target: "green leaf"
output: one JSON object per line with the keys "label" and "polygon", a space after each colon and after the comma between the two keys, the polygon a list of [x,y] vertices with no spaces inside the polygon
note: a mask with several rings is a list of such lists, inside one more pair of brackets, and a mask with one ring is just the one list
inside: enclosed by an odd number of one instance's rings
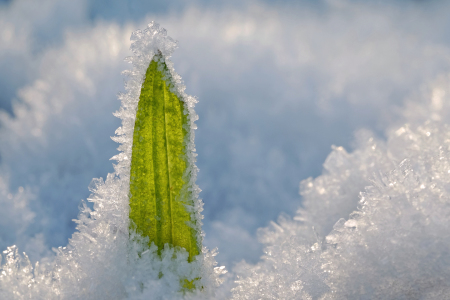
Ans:
{"label": "green leaf", "polygon": [[190,126],[187,117],[184,113],[184,102],[179,99],[177,95],[170,91],[170,76],[161,54],[155,55],[146,72],[146,76],[141,91],[136,116],[133,140],[130,179],[130,218],[136,231],[145,237],[149,237],[149,245],[153,243],[158,247],[158,251],[160,255],[166,243],[172,246],[185,248],[189,254],[189,263],[198,254],[200,246],[197,240],[197,232],[188,224],[196,222],[191,217],[191,213],[185,207],[193,205],[189,188],[188,162],[186,152],[186,138]]}

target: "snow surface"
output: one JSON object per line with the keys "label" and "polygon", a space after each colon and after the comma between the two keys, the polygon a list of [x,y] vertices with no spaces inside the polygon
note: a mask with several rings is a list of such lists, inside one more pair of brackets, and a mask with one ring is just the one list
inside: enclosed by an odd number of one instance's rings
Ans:
{"label": "snow surface", "polygon": [[[317,6],[286,7],[255,2],[245,7],[190,7],[174,13],[149,15],[146,19],[158,19],[180,42],[180,47],[173,59],[190,92],[201,99],[196,108],[200,116],[196,143],[199,154],[199,185],[204,189],[206,245],[219,248],[218,260],[229,268],[244,257],[251,264],[237,263],[235,270],[247,284],[237,284],[233,297],[262,295],[254,283],[266,278],[281,280],[279,287],[269,283],[267,293],[283,292],[316,295],[353,295],[356,286],[370,292],[372,282],[343,262],[356,252],[341,254],[342,249],[357,249],[361,242],[375,250],[376,237],[361,226],[362,238],[343,231],[344,238],[336,234],[336,251],[328,249],[327,238],[340,217],[348,220],[349,214],[358,207],[359,194],[377,178],[371,172],[390,174],[404,159],[416,155],[403,147],[432,146],[423,144],[421,127],[437,133],[445,136],[445,124],[449,118],[449,75],[448,4],[444,2],[323,1]],[[107,21],[88,22],[87,2],[46,0],[36,7],[24,0],[18,0],[0,7],[0,84],[4,93],[0,96],[1,108],[14,107],[14,116],[4,113],[0,118],[0,249],[15,244],[29,255],[32,265],[39,260],[43,269],[52,259],[51,247],[65,245],[73,233],[79,200],[88,198],[87,187],[91,179],[113,171],[109,158],[117,153],[110,138],[120,123],[110,113],[118,109],[115,93],[122,87],[121,71],[125,68],[121,58],[128,56],[130,32],[144,24],[116,23],[113,11]],[[386,276],[387,281],[375,291],[383,299],[389,296],[383,288],[391,284],[396,272],[412,276],[404,257],[396,257],[411,244],[407,239],[404,250],[385,257],[399,262],[398,268],[386,270],[377,265],[382,249],[369,256],[361,251],[361,259],[349,258]],[[410,288],[410,298],[431,297],[446,287],[433,275],[428,283],[418,278],[429,271],[425,268],[413,280],[418,289]],[[254,231],[277,217],[284,210],[277,226],[259,231],[259,239],[271,249],[273,266],[265,259],[254,267],[261,252]],[[440,253],[438,244],[444,233],[430,247],[429,268],[446,255]],[[234,274],[228,274],[216,297],[228,297]],[[394,133],[402,127],[417,138],[417,144],[405,142]],[[335,262],[328,268],[341,268],[336,276],[323,275],[321,264],[326,260]],[[426,225],[421,233],[411,230],[412,242],[426,239],[428,233]],[[279,262],[288,256],[301,258],[299,264],[289,267]],[[409,224],[394,217],[377,226],[385,229],[394,224]],[[321,167],[332,143],[349,149],[337,147],[327,159],[321,176]],[[319,240],[323,247],[305,256],[301,249],[310,249]],[[298,182],[309,176],[318,178],[302,181],[302,198],[297,195]],[[365,127],[372,131],[360,131],[352,145],[352,131]],[[408,283],[396,282],[397,292],[408,289]],[[426,252],[420,249],[409,255],[413,260]],[[415,174],[426,174],[409,159]],[[287,269],[277,277],[273,271],[274,266]],[[300,254],[292,253],[289,243],[299,249]],[[370,152],[370,144],[375,144],[380,152]],[[433,272],[442,275],[446,265]],[[301,204],[303,209],[294,217],[294,212]],[[19,284],[8,287],[23,291]],[[361,260],[372,257],[373,263]],[[19,264],[28,265],[25,258]]]}
{"label": "snow surface", "polygon": [[[125,9],[115,0],[100,2],[84,1],[42,0],[38,5],[29,0],[15,0],[0,6],[0,107],[7,108],[13,106],[15,113],[0,118],[0,172],[4,188],[0,195],[3,209],[0,213],[0,249],[14,244],[28,253],[32,262],[48,255],[52,247],[66,245],[76,226],[71,220],[77,217],[79,200],[89,197],[88,185],[91,179],[114,171],[108,159],[117,154],[115,143],[110,140],[120,122],[110,114],[119,108],[116,93],[123,89],[122,70],[126,68],[123,58],[130,55],[130,33],[156,19],[179,41],[180,48],[172,58],[177,70],[185,80],[188,92],[200,100],[196,107],[199,116],[196,140],[199,168],[198,181],[205,204],[204,218],[205,242],[209,248],[219,247],[218,262],[231,266],[242,259],[255,264],[263,251],[256,237],[256,228],[265,226],[282,212],[292,215],[303,200],[298,195],[298,182],[310,176],[317,177],[333,143],[352,150],[353,131],[366,127],[383,139],[386,128],[400,120],[405,121],[402,108],[410,94],[449,69],[448,2],[370,1],[303,1],[298,4],[253,2],[238,6],[195,5],[171,12],[144,10],[123,20],[124,10],[133,8],[137,2]],[[15,197],[21,186],[24,190],[19,207],[8,196]],[[105,19],[94,19],[98,11]]]}
{"label": "snow surface", "polygon": [[440,80],[428,97],[429,105],[413,106],[415,114],[407,108],[410,115],[419,115],[403,126],[389,131],[387,141],[377,140],[369,131],[361,131],[358,136],[358,147],[350,154],[341,147],[335,147],[324,164],[324,172],[319,178],[303,180],[299,188],[304,202],[293,219],[286,215],[281,215],[277,222],[259,232],[260,241],[266,245],[261,262],[253,266],[244,263],[237,266],[238,286],[233,289],[233,299],[448,299],[450,295],[450,235],[450,126],[440,121],[428,121],[421,123],[421,117],[427,115],[441,121],[448,114],[450,80]]}

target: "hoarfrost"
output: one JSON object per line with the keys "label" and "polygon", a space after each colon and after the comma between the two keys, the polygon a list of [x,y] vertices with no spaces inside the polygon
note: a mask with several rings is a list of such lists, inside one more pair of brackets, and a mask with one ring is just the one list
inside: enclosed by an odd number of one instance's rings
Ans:
{"label": "hoarfrost", "polygon": [[[169,299],[192,298],[198,299],[213,297],[216,288],[221,282],[220,275],[226,272],[223,267],[216,267],[215,259],[216,251],[211,252],[204,247],[192,263],[187,262],[188,254],[185,250],[166,246],[160,257],[154,244],[147,250],[148,240],[129,230],[129,209],[128,200],[131,151],[135,116],[140,92],[146,69],[157,50],[162,53],[169,71],[174,91],[185,103],[185,112],[189,112],[189,118],[191,130],[187,137],[187,153],[191,175],[192,199],[194,203],[193,217],[195,217],[198,235],[197,240],[202,241],[204,234],[201,230],[202,202],[198,197],[200,190],[195,183],[197,173],[194,137],[195,122],[198,118],[194,110],[196,99],[184,93],[184,86],[180,76],[174,70],[169,58],[176,46],[176,42],[166,35],[166,30],[151,22],[146,29],[134,32],[132,36],[132,50],[135,55],[126,60],[134,64],[131,70],[124,73],[129,77],[126,83],[126,93],[119,96],[122,102],[121,108],[114,114],[122,120],[122,125],[116,132],[117,136],[112,138],[121,144],[118,149],[122,152],[111,159],[118,161],[114,166],[115,173],[109,174],[105,179],[93,179],[88,188],[92,193],[87,200],[93,203],[93,210],[83,201],[80,205],[80,211],[75,232],[66,247],[54,248],[55,256],[41,261],[33,266],[25,253],[20,254],[16,246],[12,246],[3,252],[4,261],[0,270],[0,299]],[[194,281],[197,288],[194,292],[183,294],[180,283],[181,277]]]}
{"label": "hoarfrost", "polygon": [[[359,131],[356,150],[348,154],[342,147],[335,147],[325,162],[323,174],[315,179],[310,178],[301,183],[300,190],[304,200],[303,205],[293,219],[284,214],[269,227],[259,231],[259,239],[266,245],[265,254],[261,262],[255,266],[242,263],[235,267],[239,277],[233,292],[233,299],[445,299],[449,297],[449,275],[448,199],[450,166],[449,159],[449,127],[443,123],[448,117],[448,80],[443,76],[431,89],[429,106],[424,107],[421,101],[409,101],[404,114],[407,123],[389,132],[387,141],[378,140],[370,131]],[[126,84],[127,94],[120,95],[123,105],[116,115],[123,120],[113,139],[121,144],[114,173],[109,175],[106,180],[96,179],[90,184],[91,196],[87,199],[95,204],[93,210],[82,202],[76,232],[67,246],[54,249],[55,257],[50,257],[33,266],[25,255],[13,245],[3,252],[0,274],[0,299],[100,299],[104,298],[159,299],[212,297],[214,287],[218,285],[221,268],[215,268],[214,252],[203,251],[198,260],[188,266],[185,251],[166,248],[160,258],[153,248],[145,250],[142,245],[147,242],[132,234],[131,243],[128,234],[127,177],[131,152],[131,137],[137,100],[137,89],[142,82],[142,75],[153,54],[159,50],[168,58],[176,47],[176,42],[166,36],[166,32],[152,23],[148,28],[133,35],[133,51],[136,55],[126,60],[133,63],[134,68],[124,73],[129,79]],[[7,190],[6,185],[0,182],[0,191],[17,206],[17,222],[14,226],[18,228],[34,217],[27,209],[22,193],[28,192],[27,186],[16,193]],[[172,64],[167,60],[176,91],[186,102],[186,109],[191,111],[191,129],[197,117],[193,110],[196,99],[185,94],[181,78],[173,72]],[[200,277],[203,291],[181,296],[178,276],[193,279]],[[196,174],[194,144],[190,143],[191,163]],[[201,211],[202,204],[200,200],[196,204],[197,212]],[[200,190],[194,185],[195,200]]]}
{"label": "hoarfrost", "polygon": [[[300,192],[304,199],[303,206],[293,218],[283,215],[269,227],[259,231],[259,239],[265,246],[265,254],[257,265],[240,264],[236,269],[240,275],[232,294],[234,299],[448,299],[450,294],[450,230],[450,127],[443,122],[448,111],[442,108],[448,105],[445,97],[440,107],[436,109],[436,97],[444,97],[447,85],[443,84],[442,92],[436,96],[437,87],[432,88],[430,105],[409,102],[405,111],[411,122],[388,132],[387,141],[378,140],[369,131],[360,131],[357,135],[357,146],[355,151],[348,153],[341,147],[334,147],[324,164],[323,174],[315,179],[309,178],[301,183]],[[424,115],[431,110],[434,121],[423,121]]]}

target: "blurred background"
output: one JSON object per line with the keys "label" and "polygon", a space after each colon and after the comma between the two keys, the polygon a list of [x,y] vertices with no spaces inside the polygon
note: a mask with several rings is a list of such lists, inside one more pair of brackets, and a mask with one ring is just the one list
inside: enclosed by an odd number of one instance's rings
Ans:
{"label": "blurred background", "polygon": [[420,93],[428,93],[431,84],[449,72],[450,63],[450,3],[443,1],[424,1],[402,0],[392,1],[322,0],[200,1],[40,0],[2,0],[0,4],[0,249],[15,244],[34,261],[51,254],[51,247],[65,246],[74,231],[80,200],[89,197],[88,186],[92,178],[103,177],[113,171],[111,157],[117,153],[117,145],[110,138],[121,123],[111,114],[121,106],[116,94],[124,89],[124,78],[120,72],[130,67],[122,60],[132,54],[129,50],[131,31],[144,28],[151,20],[160,23],[179,44],[172,58],[176,70],[184,80],[189,94],[197,97],[198,128],[196,135],[199,173],[198,184],[203,191],[205,244],[210,248],[219,247],[218,262],[230,268],[238,261],[256,262],[263,253],[257,239],[257,228],[265,226],[282,212],[293,215],[302,202],[298,189],[300,180],[321,175],[323,163],[333,145],[343,146],[350,152],[355,131],[364,127],[383,139],[386,129],[401,123],[404,117],[404,107]]}

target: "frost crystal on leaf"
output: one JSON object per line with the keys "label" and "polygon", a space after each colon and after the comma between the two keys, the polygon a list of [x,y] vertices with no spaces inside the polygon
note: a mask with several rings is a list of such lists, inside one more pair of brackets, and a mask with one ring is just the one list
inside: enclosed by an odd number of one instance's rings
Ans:
{"label": "frost crystal on leaf", "polygon": [[[129,196],[131,155],[134,124],[140,91],[148,65],[155,54],[160,51],[167,67],[168,77],[172,78],[170,88],[184,103],[184,108],[188,115],[190,130],[187,134],[186,150],[190,175],[190,193],[193,204],[192,212],[199,240],[203,239],[204,234],[201,230],[202,208],[203,203],[198,197],[200,190],[195,183],[197,172],[194,139],[195,122],[198,118],[194,110],[196,99],[185,94],[185,88],[180,76],[176,74],[169,59],[176,46],[176,42],[167,35],[165,30],[155,23],[150,23],[146,29],[135,31],[131,37],[133,56],[126,59],[133,64],[132,69],[124,72],[128,77],[126,84],[126,93],[119,96],[123,106],[114,114],[123,121],[112,139],[121,144],[118,149],[120,153],[112,158],[118,162],[114,165],[115,173],[107,175],[106,180],[101,178],[92,180],[89,189],[92,193],[87,200],[93,203],[93,210],[83,201],[80,206],[80,211],[77,221],[77,229],[66,247],[53,248],[56,256],[32,266],[26,254],[21,255],[14,245],[3,252],[4,260],[0,270],[0,299],[172,299],[191,298],[200,299],[213,297],[216,288],[221,282],[220,275],[225,273],[224,269],[216,267],[215,251],[210,252],[204,246],[192,262],[188,262],[188,252],[182,248],[174,248],[166,246],[159,254],[155,245],[148,247],[148,239],[129,231]],[[180,279],[199,280],[198,288],[191,292],[182,294]]]}

